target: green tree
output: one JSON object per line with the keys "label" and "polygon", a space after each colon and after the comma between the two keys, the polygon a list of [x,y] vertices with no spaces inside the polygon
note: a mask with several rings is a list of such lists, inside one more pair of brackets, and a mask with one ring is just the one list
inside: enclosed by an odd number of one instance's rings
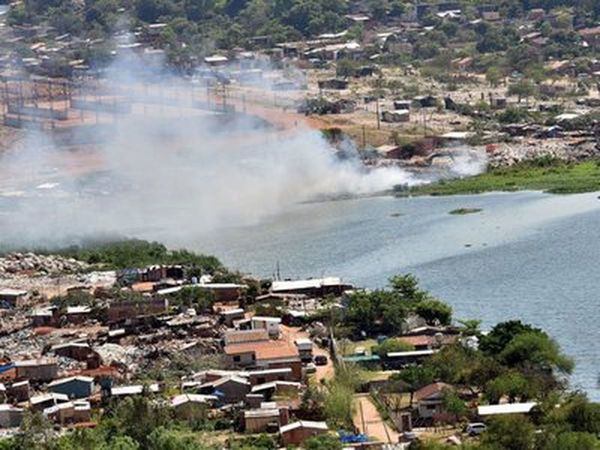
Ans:
{"label": "green tree", "polygon": [[345,314],[345,322],[352,325],[357,332],[362,331],[368,335],[387,334],[397,334],[401,331],[407,312],[407,306],[401,297],[394,292],[382,290],[376,290],[372,292],[356,292],[349,297],[348,304]]}
{"label": "green tree", "polygon": [[485,388],[485,393],[490,403],[498,403],[502,397],[507,396],[510,402],[514,402],[518,400],[522,401],[526,401],[534,395],[535,391],[528,380],[520,373],[516,371],[510,371],[499,376],[489,381]]}
{"label": "green tree", "polygon": [[496,87],[499,85],[503,78],[503,74],[501,70],[497,67],[495,66],[490,66],[486,71],[486,79],[488,82],[492,87]]}
{"label": "green tree", "polygon": [[302,399],[298,416],[305,419],[316,420],[324,420],[325,416],[324,406],[325,400],[325,396],[323,390],[316,387],[312,384],[309,383],[302,396]]}
{"label": "green tree", "polygon": [[533,331],[519,334],[512,339],[499,356],[501,361],[510,367],[525,367],[529,368],[534,367],[543,372],[555,370],[564,374],[568,374],[572,372],[574,366],[573,361],[562,353],[557,343],[544,333]]}
{"label": "green tree", "polygon": [[481,334],[480,326],[481,324],[481,320],[469,319],[465,320],[457,320],[460,325],[460,331],[463,336],[475,336],[479,337]]}
{"label": "green tree", "polygon": [[198,286],[192,286],[190,287],[186,287],[173,294],[172,305],[179,305],[196,308],[200,312],[205,312],[211,308],[215,300],[214,293],[211,291]]}
{"label": "green tree", "polygon": [[139,444],[133,439],[129,436],[118,436],[113,437],[110,441],[99,446],[97,450],[140,450],[141,448]]}
{"label": "green tree", "polygon": [[542,450],[565,450],[569,449],[584,450],[596,450],[600,449],[600,442],[596,436],[596,435],[590,433],[572,432],[564,432],[552,437],[550,440],[543,445]]}
{"label": "green tree", "polygon": [[393,374],[390,378],[393,381],[400,381],[405,384],[410,393],[410,404],[412,407],[414,392],[422,387],[432,383],[436,380],[437,374],[435,368],[424,365],[422,366],[411,366],[403,369],[399,372]]}
{"label": "green tree", "polygon": [[517,320],[510,321],[502,322],[494,326],[488,334],[482,337],[479,348],[485,353],[491,356],[499,355],[504,349],[513,338],[521,333],[533,331],[541,331],[540,329],[536,328]]}
{"label": "green tree", "polygon": [[448,305],[436,299],[429,299],[419,302],[416,306],[415,312],[426,321],[429,325],[449,325],[452,317],[452,308]]}
{"label": "green tree", "polygon": [[18,433],[14,439],[18,449],[39,450],[50,448],[54,434],[51,422],[40,412],[27,412],[24,416]]}
{"label": "green tree", "polygon": [[443,404],[444,408],[447,412],[453,416],[455,422],[461,419],[465,414],[467,409],[464,400],[462,400],[454,390],[450,389],[446,389],[443,393]]}
{"label": "green tree", "polygon": [[519,104],[524,97],[528,101],[529,97],[536,95],[537,90],[536,86],[532,82],[528,80],[522,80],[515,83],[510,84],[507,91],[508,95],[514,96],[518,97]]}
{"label": "green tree", "polygon": [[578,398],[570,405],[565,406],[567,407],[566,421],[571,427],[573,431],[578,432],[598,434],[600,433],[600,404],[595,403],[591,403],[584,398]]}
{"label": "green tree", "polygon": [[483,436],[482,442],[486,445],[493,449],[512,450],[531,450],[534,448],[535,434],[535,428],[526,417],[518,415],[508,415],[510,416],[498,417],[492,420]]}
{"label": "green tree", "polygon": [[413,274],[409,274],[405,275],[397,275],[390,278],[389,283],[393,292],[400,296],[403,301],[412,304],[418,303],[428,298],[429,294],[425,291],[419,288],[418,284],[418,280]]}
{"label": "green tree", "polygon": [[325,397],[324,408],[326,418],[328,423],[335,427],[345,428],[352,427],[352,419],[354,411],[353,397],[354,391],[349,387],[341,383],[333,381],[328,387],[328,390]]}
{"label": "green tree", "polygon": [[116,408],[114,415],[114,424],[120,432],[132,438],[144,448],[148,448],[150,441],[150,437],[155,429],[163,426],[167,426],[171,423],[170,412],[168,409],[148,396],[144,395],[128,398],[120,401]]}

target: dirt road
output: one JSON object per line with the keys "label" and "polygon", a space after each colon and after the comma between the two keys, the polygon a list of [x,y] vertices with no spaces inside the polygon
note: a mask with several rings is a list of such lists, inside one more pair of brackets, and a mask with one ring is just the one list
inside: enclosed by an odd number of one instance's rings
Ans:
{"label": "dirt road", "polygon": [[[332,360],[328,351],[314,344],[313,347],[313,355],[322,355],[327,357],[327,364],[322,366],[317,366],[317,371],[315,375],[316,381],[320,383],[323,380],[327,380],[333,378],[335,372]],[[281,328],[282,337],[290,342],[294,342],[297,338],[310,338],[309,334],[298,327],[290,327],[282,325]]]}
{"label": "dirt road", "polygon": [[388,425],[385,422],[379,413],[376,407],[371,400],[369,394],[355,394],[356,411],[353,419],[355,426],[359,429],[361,433],[384,443],[397,443],[399,439],[399,434]]}

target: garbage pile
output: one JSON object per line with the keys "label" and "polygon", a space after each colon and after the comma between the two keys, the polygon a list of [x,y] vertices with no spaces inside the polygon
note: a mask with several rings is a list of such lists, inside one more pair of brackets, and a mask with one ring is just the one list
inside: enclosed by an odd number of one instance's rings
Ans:
{"label": "garbage pile", "polygon": [[82,272],[87,269],[90,265],[72,258],[66,258],[55,255],[43,255],[35,254],[30,252],[26,253],[15,252],[8,254],[0,259],[0,277],[7,277],[18,274],[39,275],[47,275]]}

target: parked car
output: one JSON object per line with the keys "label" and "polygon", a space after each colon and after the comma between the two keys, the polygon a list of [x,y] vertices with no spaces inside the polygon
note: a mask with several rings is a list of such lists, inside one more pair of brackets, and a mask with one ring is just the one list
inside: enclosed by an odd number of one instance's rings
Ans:
{"label": "parked car", "polygon": [[311,363],[308,363],[305,368],[306,374],[312,374],[316,373],[317,370],[315,364]]}
{"label": "parked car", "polygon": [[407,432],[403,432],[400,436],[399,441],[405,443],[416,441],[418,440],[418,436],[415,432],[411,431]]}
{"label": "parked car", "polygon": [[483,423],[471,423],[466,426],[465,432],[470,436],[477,436],[481,434],[486,431],[487,426]]}
{"label": "parked car", "polygon": [[314,364],[318,366],[322,366],[327,364],[328,360],[326,356],[324,355],[316,355],[314,358]]}

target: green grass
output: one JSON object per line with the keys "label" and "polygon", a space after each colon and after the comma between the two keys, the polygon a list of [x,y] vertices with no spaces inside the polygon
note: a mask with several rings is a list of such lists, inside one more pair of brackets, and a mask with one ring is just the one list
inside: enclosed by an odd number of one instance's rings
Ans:
{"label": "green grass", "polygon": [[577,163],[567,163],[549,159],[534,161],[524,162],[511,167],[492,169],[481,175],[459,179],[442,181],[428,185],[418,186],[405,191],[399,191],[397,195],[444,195],[473,194],[496,191],[508,191],[533,190],[559,194],[579,193],[600,191],[600,161],[588,161]]}
{"label": "green grass", "polygon": [[353,355],[357,348],[362,347],[365,349],[367,354],[371,354],[371,348],[377,344],[377,339],[367,339],[365,340],[357,341],[353,341],[345,340],[339,343],[340,350],[343,356],[349,356]]}

